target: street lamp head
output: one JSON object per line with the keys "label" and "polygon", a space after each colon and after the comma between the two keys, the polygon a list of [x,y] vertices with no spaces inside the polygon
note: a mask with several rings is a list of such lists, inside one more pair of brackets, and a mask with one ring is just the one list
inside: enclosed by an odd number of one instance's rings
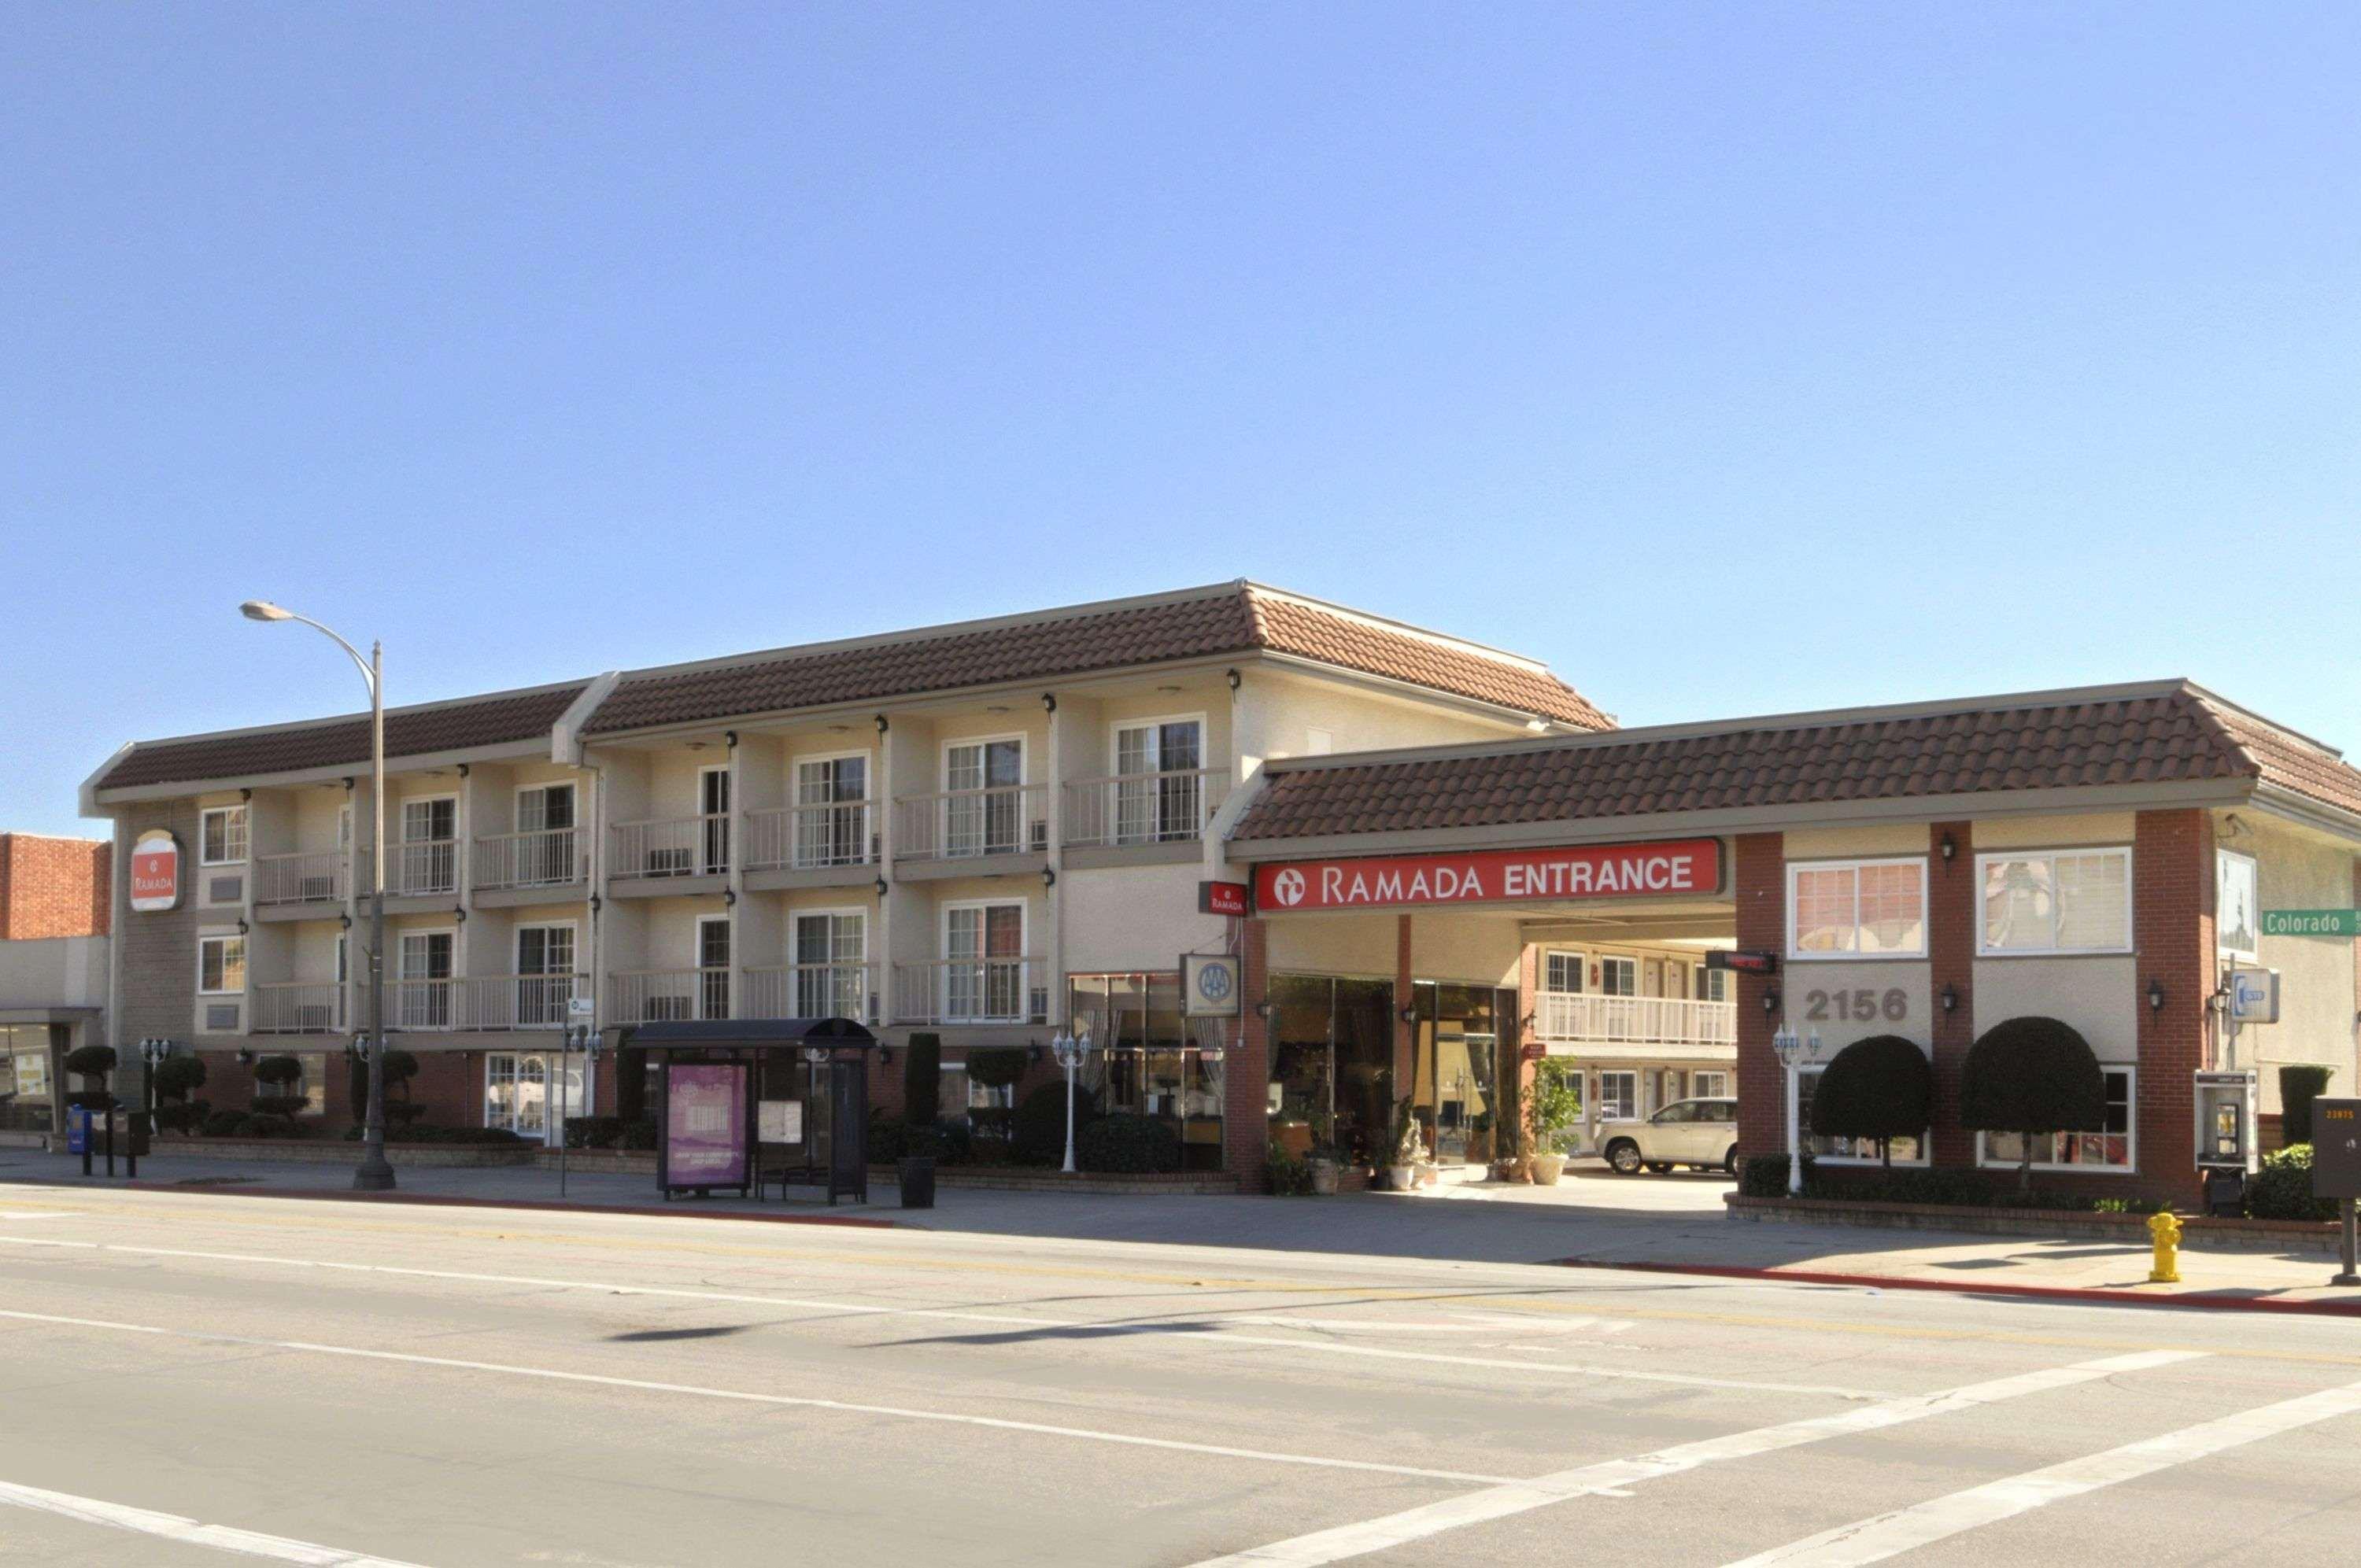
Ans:
{"label": "street lamp head", "polygon": [[284,621],[293,619],[292,614],[270,602],[258,599],[251,599],[241,603],[239,608],[242,615],[250,620],[260,622]]}

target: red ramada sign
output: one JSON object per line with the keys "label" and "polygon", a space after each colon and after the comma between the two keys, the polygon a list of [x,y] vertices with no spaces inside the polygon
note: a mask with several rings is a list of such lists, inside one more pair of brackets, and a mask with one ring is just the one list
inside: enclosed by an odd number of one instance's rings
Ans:
{"label": "red ramada sign", "polygon": [[134,843],[130,859],[128,902],[131,909],[137,912],[160,912],[175,908],[179,903],[181,850],[177,839],[169,830],[158,828],[143,831]]}
{"label": "red ramada sign", "polygon": [[1257,906],[1265,914],[1471,903],[1660,897],[1714,894],[1721,883],[1721,847],[1718,839],[1539,850],[1282,862],[1256,869]]}

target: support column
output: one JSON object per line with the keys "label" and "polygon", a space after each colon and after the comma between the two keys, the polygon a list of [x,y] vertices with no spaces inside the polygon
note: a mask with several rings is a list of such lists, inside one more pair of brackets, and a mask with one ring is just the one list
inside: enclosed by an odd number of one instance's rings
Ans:
{"label": "support column", "polygon": [[1397,947],[1393,1006],[1394,1021],[1394,1075],[1388,1111],[1389,1120],[1395,1104],[1406,1094],[1414,1094],[1415,1025],[1403,1019],[1402,1011],[1411,1005],[1415,996],[1412,968],[1413,925],[1411,914],[1398,915]]}
{"label": "support column", "polygon": [[[1937,823],[1930,827],[1927,938],[1930,964],[1931,1042],[1933,1048],[1932,1163],[1942,1166],[1973,1165],[1975,1135],[1958,1126],[1961,1073],[1965,1057],[1976,1036],[1972,980],[1980,916],[1971,822]],[[1956,1007],[1947,1014],[1941,1002],[1947,986],[1956,993]],[[1953,848],[1948,861],[1942,850],[1947,837]]]}
{"label": "support column", "polygon": [[1237,921],[1243,997],[1237,1047],[1224,1058],[1224,1168],[1238,1179],[1241,1191],[1259,1192],[1266,1190],[1268,1148],[1269,1140],[1268,1088],[1270,1078],[1269,1025],[1261,1009],[1268,995],[1268,927],[1260,917],[1247,917]]}
{"label": "support column", "polygon": [[[2201,808],[2138,812],[2133,850],[2136,1011],[2139,1020],[2136,1117],[2140,1187],[2150,1195],[2191,1199],[2197,1192],[2193,1073],[2204,1064],[2208,1008],[2215,980],[2213,832],[2211,815]],[[2166,1002],[2161,1010],[2150,1008],[2145,994],[2152,980],[2165,987]]]}
{"label": "support column", "polygon": [[[1765,997],[1775,990],[1783,993],[1786,980],[1783,964],[1781,973],[1772,977],[1736,975],[1737,1076],[1741,1157],[1777,1153],[1784,1149],[1784,1076],[1770,1046],[1779,1014],[1765,1012]],[[1784,954],[1785,927],[1784,833],[1736,835],[1733,843],[1736,947]]]}

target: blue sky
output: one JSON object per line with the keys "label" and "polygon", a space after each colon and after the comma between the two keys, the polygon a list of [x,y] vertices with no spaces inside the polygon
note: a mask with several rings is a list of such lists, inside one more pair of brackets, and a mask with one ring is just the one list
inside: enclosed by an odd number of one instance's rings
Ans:
{"label": "blue sky", "polygon": [[74,785],[122,740],[350,709],[358,683],[317,637],[238,620],[237,599],[268,595],[387,646],[395,701],[1248,575],[1538,654],[1627,724],[2188,674],[2295,726],[2361,750],[2356,383],[2361,319],[2361,7],[1949,5],[91,5],[15,7],[0,88],[0,826],[76,832]]}

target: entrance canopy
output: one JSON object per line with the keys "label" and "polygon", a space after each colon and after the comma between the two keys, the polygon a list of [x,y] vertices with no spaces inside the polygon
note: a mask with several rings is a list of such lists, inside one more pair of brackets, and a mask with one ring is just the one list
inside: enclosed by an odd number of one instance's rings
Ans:
{"label": "entrance canopy", "polygon": [[748,1019],[664,1021],[635,1025],[629,1030],[628,1043],[635,1048],[663,1050],[732,1047],[742,1047],[820,1046],[829,1048],[873,1048],[878,1043],[870,1030],[858,1022],[840,1017],[788,1019]]}

